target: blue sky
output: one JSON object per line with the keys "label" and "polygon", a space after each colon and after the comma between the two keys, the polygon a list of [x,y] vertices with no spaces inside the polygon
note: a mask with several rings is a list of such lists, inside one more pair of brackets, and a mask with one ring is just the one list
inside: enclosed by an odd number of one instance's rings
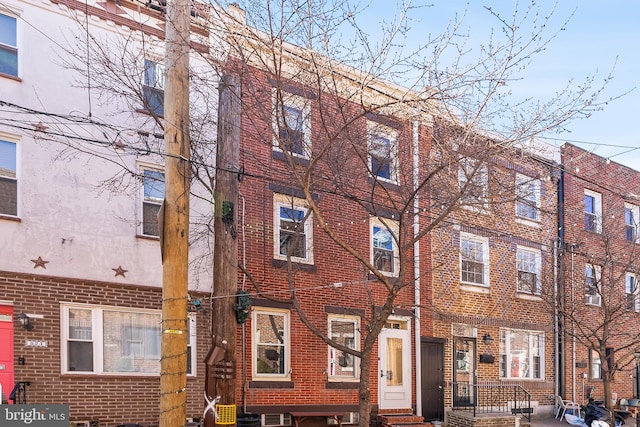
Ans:
{"label": "blue sky", "polygon": [[[603,100],[633,90],[629,94],[608,104],[604,111],[594,113],[590,118],[574,121],[568,127],[571,132],[559,135],[552,142],[559,144],[565,140],[640,171],[640,133],[638,129],[640,106],[640,0],[558,0],[552,23],[552,30],[559,28],[563,22],[573,14],[565,30],[561,31],[545,52],[536,57],[526,73],[524,83],[516,86],[521,95],[546,97],[563,88],[570,79],[582,80],[589,74],[597,74],[597,83],[601,82],[612,69],[614,77],[602,96]],[[468,30],[472,37],[486,38],[488,28],[497,23],[483,7],[488,6],[505,13],[512,11],[516,2],[512,0],[413,0],[413,5],[426,5],[413,11],[411,34],[439,33],[456,14],[464,14],[462,31]],[[372,39],[381,20],[394,14],[395,0],[372,0],[365,17]],[[550,0],[538,1],[541,12],[548,13],[556,3]],[[529,1],[521,0],[518,5],[521,9],[529,6]]]}

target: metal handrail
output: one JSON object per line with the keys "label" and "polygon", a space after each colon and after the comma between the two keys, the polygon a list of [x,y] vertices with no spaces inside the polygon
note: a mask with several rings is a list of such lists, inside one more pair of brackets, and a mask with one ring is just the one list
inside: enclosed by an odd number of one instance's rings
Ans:
{"label": "metal handrail", "polygon": [[474,417],[480,414],[519,414],[525,417],[530,421],[533,410],[531,406],[531,394],[520,385],[510,384],[490,383],[474,384],[455,382],[452,385],[452,409],[473,412]]}
{"label": "metal handrail", "polygon": [[27,391],[26,387],[32,384],[28,381],[18,381],[14,386],[8,398],[13,401],[13,404],[27,404]]}

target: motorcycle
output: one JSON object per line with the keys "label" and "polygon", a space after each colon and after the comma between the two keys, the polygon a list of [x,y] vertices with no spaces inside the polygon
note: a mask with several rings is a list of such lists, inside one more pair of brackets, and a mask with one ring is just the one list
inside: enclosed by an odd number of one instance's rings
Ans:
{"label": "motorcycle", "polygon": [[[611,412],[600,404],[598,404],[591,399],[590,399],[588,404],[583,407],[585,415],[584,419],[578,414],[566,414],[565,418],[569,424],[581,427],[611,427]],[[618,413],[615,413],[615,427],[620,427],[625,424],[625,417]]]}

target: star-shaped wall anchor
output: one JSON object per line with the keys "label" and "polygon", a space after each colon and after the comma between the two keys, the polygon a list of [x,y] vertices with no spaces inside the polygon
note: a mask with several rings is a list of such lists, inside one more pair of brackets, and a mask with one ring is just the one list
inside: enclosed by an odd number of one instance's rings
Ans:
{"label": "star-shaped wall anchor", "polygon": [[129,270],[124,269],[120,266],[119,266],[116,268],[111,269],[116,272],[114,277],[121,276],[124,278],[126,277],[125,274]]}
{"label": "star-shaped wall anchor", "polygon": [[46,269],[46,264],[50,262],[48,261],[43,260],[41,256],[40,255],[37,259],[33,259],[30,261],[34,263],[34,269],[40,267],[41,267],[44,269]]}
{"label": "star-shaped wall anchor", "polygon": [[38,122],[37,124],[33,125],[36,131],[42,131],[42,132],[48,129],[49,128],[42,123],[43,122]]}

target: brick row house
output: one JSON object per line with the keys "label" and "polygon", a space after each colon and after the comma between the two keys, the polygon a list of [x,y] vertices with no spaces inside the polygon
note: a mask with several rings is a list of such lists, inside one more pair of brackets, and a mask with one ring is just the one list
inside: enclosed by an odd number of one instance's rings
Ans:
{"label": "brick row house", "polygon": [[[345,414],[343,424],[359,423],[362,392],[368,393],[373,414],[410,413],[428,420],[444,419],[446,410],[482,405],[483,390],[524,390],[536,415],[552,411],[555,394],[580,400],[580,385],[600,387],[603,360],[627,362],[625,374],[631,373],[634,348],[618,359],[615,339],[597,358],[567,334],[571,319],[554,305],[556,295],[586,302],[588,316],[597,309],[598,266],[605,272],[607,248],[633,253],[637,204],[633,192],[638,173],[567,145],[562,152],[542,144],[520,148],[464,131],[459,123],[445,123],[419,94],[368,76],[306,50],[265,39],[243,26],[242,11],[230,5],[230,15],[240,19],[238,31],[226,35],[229,59],[208,51],[214,19],[198,21],[207,10],[195,11],[192,24],[192,91],[197,163],[201,170],[214,171],[217,71],[237,74],[243,82],[239,164],[231,166],[240,179],[235,222],[240,268],[237,287],[252,296],[247,321],[237,328],[236,399],[238,411],[258,414],[262,426],[293,425],[293,414],[326,411]],[[27,383],[28,403],[70,403],[72,421],[95,420],[107,426],[130,422],[153,426],[158,420],[161,278],[157,216],[164,190],[162,139],[164,15],[161,2],[0,1],[0,21],[9,31],[0,47],[13,60],[0,62],[0,237],[0,328],[3,343],[0,378],[5,394],[18,383]],[[203,409],[204,363],[211,339],[213,277],[211,247],[212,184],[205,179],[193,187],[187,397],[189,418],[200,418]],[[624,279],[618,286],[629,325],[637,325],[637,269],[614,267]],[[90,43],[136,51],[121,70],[101,73],[118,54],[99,56]],[[93,68],[82,62],[53,60],[71,51],[57,34],[83,34],[77,24],[89,23],[77,51]],[[635,392],[624,374],[617,376],[615,392],[622,398]],[[44,112],[88,112],[93,120],[81,122],[75,114],[51,117]],[[304,422],[324,425],[335,420],[317,416]],[[619,237],[603,240],[609,222]],[[108,89],[121,86],[128,88],[117,96]],[[510,412],[513,398],[500,401]],[[370,359],[357,357],[366,349]]]}

